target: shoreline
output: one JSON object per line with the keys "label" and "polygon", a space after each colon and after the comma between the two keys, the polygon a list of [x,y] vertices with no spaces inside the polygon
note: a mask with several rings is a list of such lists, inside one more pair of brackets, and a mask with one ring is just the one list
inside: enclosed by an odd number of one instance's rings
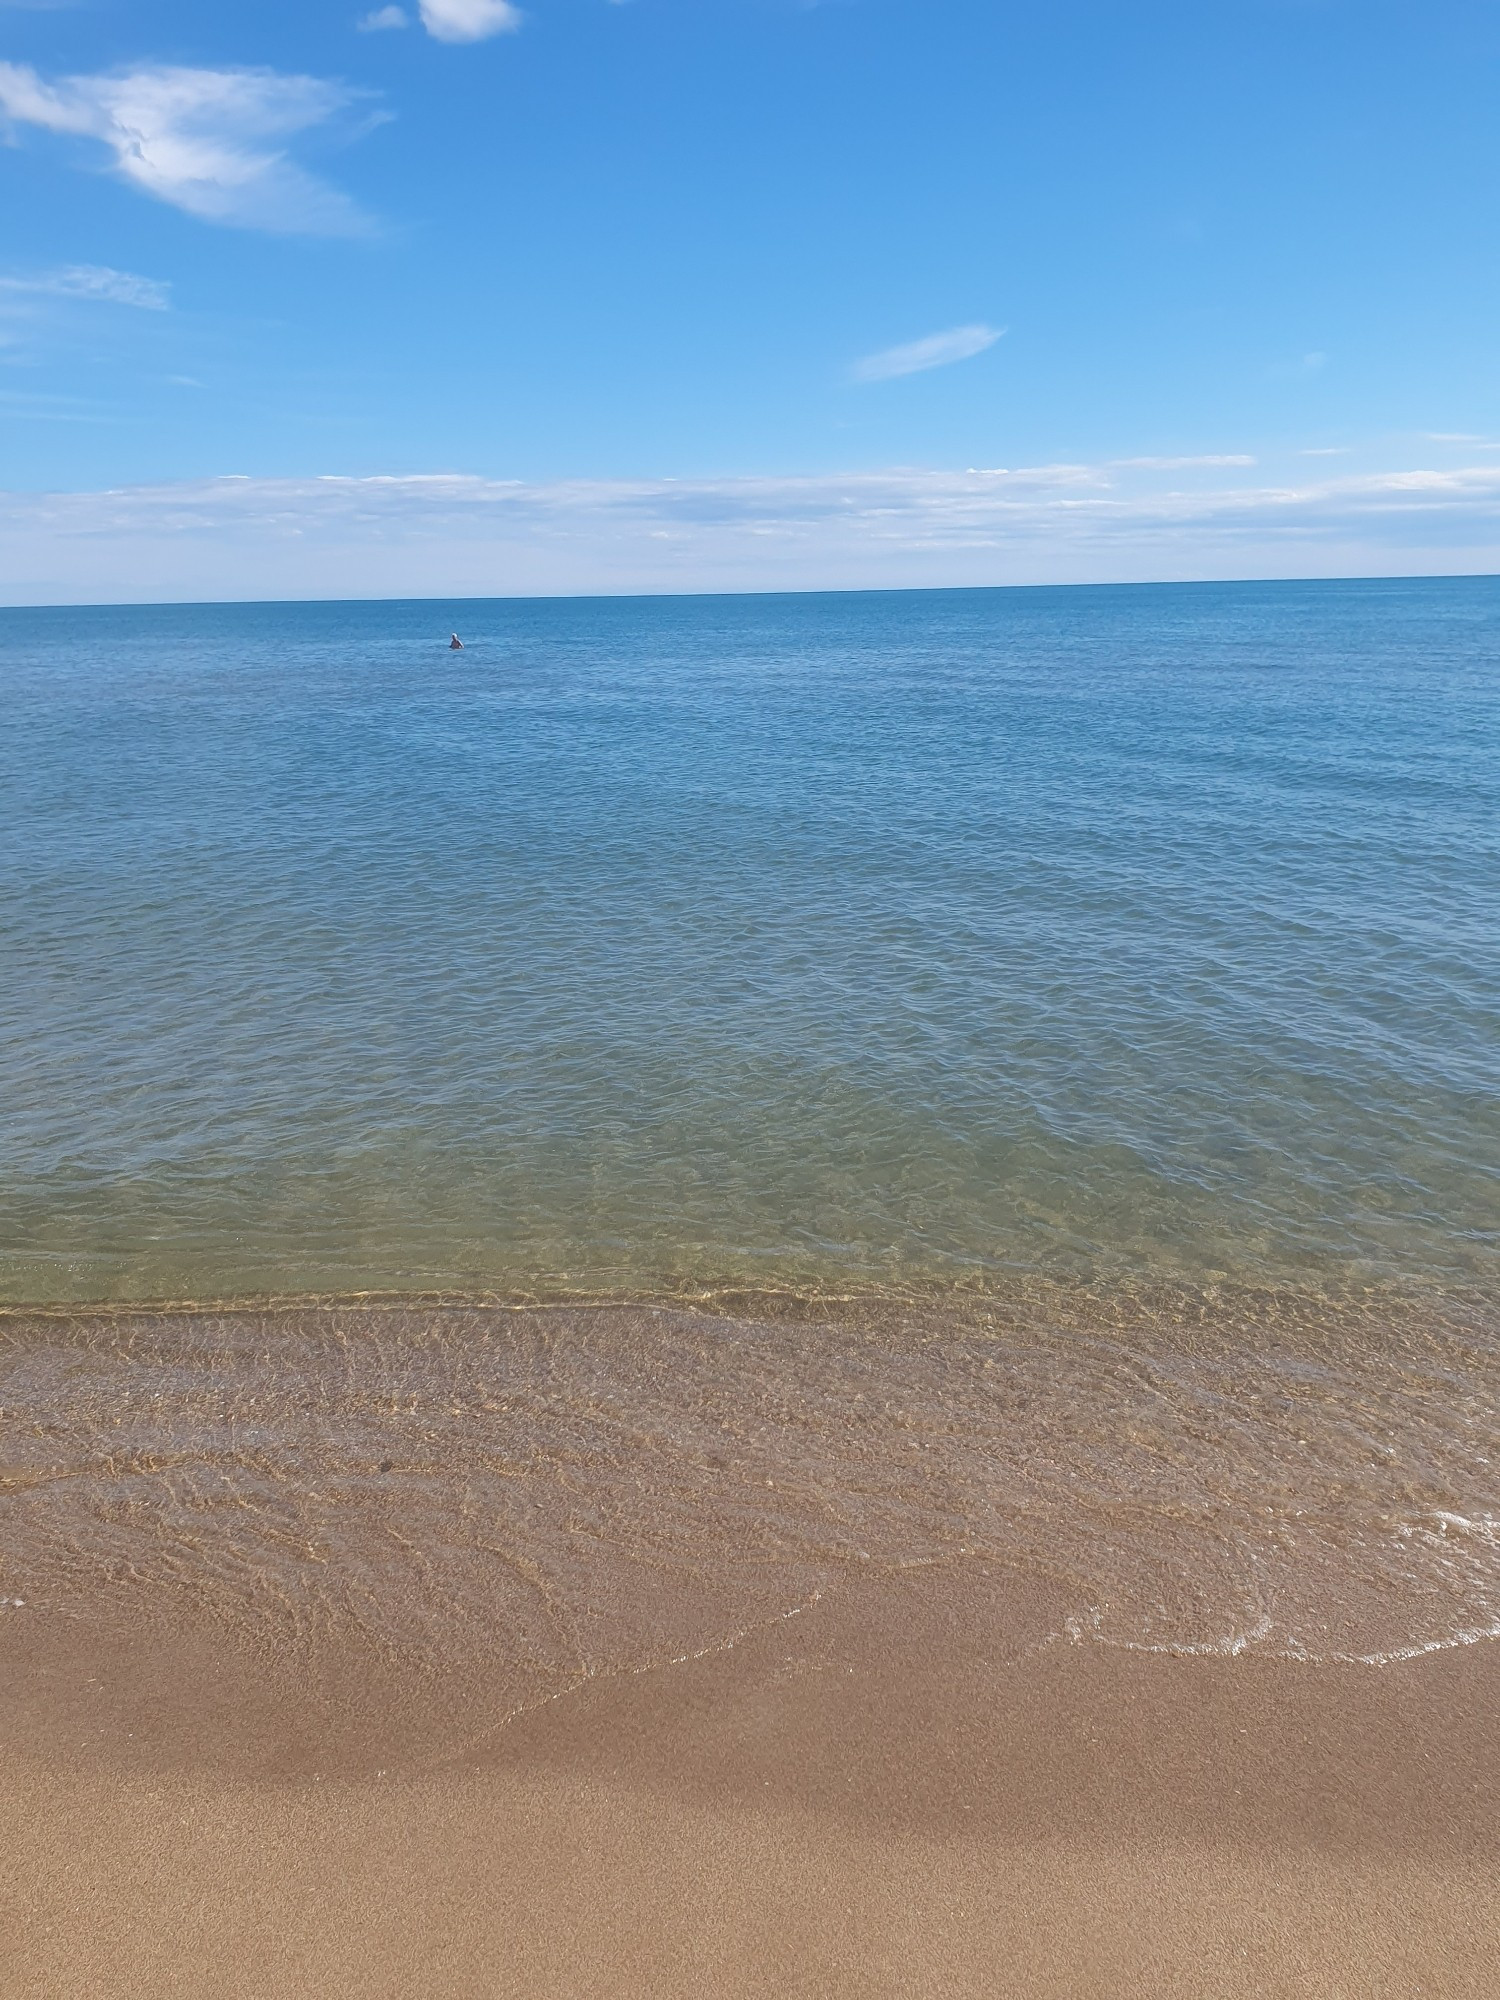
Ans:
{"label": "shoreline", "polygon": [[1033,1582],[990,1572],[981,1579],[879,1579],[690,1661],[601,1678],[512,1722],[489,1743],[413,1749],[387,1688],[356,1718],[367,1760],[355,1770],[309,1713],[309,1689],[258,1682],[253,1660],[181,1632],[133,1652],[79,1627],[20,1659],[13,1624],[0,1625],[7,1763],[0,1827],[11,1863],[3,1904],[10,1941],[0,1992],[34,1995],[237,1994],[929,1994],[1059,2000],[1150,1991],[1183,1996],[1488,1995],[1500,1905],[1500,1652],[1490,1646],[1380,1669],[1146,1656],[1036,1639],[1050,1615]]}
{"label": "shoreline", "polygon": [[1000,1312],[807,1300],[769,1317],[674,1303],[334,1306],[0,1316],[0,1806],[4,1995],[487,1996],[955,1996],[955,2000],[1227,1999],[1489,2000],[1500,1906],[1500,1646],[1441,1642],[1496,1614],[1496,1532],[1482,1459],[1495,1420],[1493,1323],[1205,1297],[1199,1316],[1102,1310],[1091,1293]]}
{"label": "shoreline", "polygon": [[215,1312],[118,1311],[0,1317],[0,1600],[19,1596],[86,1616],[126,1578],[145,1608],[271,1634],[290,1658],[319,1634],[368,1633],[399,1657],[443,1665],[484,1652],[498,1620],[518,1689],[566,1684],[580,1662],[590,1671],[669,1659],[860,1575],[990,1562],[1059,1587],[1057,1630],[1185,1653],[1254,1650],[1311,1658],[1387,1659],[1500,1628],[1500,1520],[1487,1467],[1500,1457],[1500,1342],[1490,1313],[1265,1294],[1093,1293],[1052,1289],[934,1306],[904,1298],[755,1298],[753,1314],[697,1303],[249,1308]]}
{"label": "shoreline", "polygon": [[1200,1309],[1238,1300],[1352,1305],[1367,1302],[1500,1312],[1500,1276],[1489,1260],[1449,1272],[1330,1260],[1242,1269],[1129,1261],[1114,1264],[1081,1260],[1076,1265],[1006,1262],[893,1273],[863,1266],[794,1267],[757,1274],[729,1269],[694,1276],[665,1267],[572,1280],[566,1272],[539,1271],[505,1284],[466,1280],[449,1284],[273,1287],[158,1293],[0,1294],[0,1322],[77,1317],[83,1320],[133,1315],[231,1315],[337,1311],[528,1311],[649,1307],[774,1313],[779,1305],[796,1314],[829,1310],[1029,1308],[1072,1301]]}

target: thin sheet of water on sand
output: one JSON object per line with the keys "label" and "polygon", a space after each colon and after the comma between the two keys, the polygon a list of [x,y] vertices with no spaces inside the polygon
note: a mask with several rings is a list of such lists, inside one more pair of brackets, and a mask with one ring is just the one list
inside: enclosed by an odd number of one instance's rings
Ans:
{"label": "thin sheet of water on sand", "polygon": [[1376,1661],[1462,1643],[1500,1630],[1496,1318],[1485,1300],[1034,1287],[967,1299],[739,1300],[505,1307],[402,1305],[12,1316],[3,1323],[0,1594],[42,1615],[214,1633],[311,1684],[353,1657],[443,1692],[444,1715],[461,1688],[485,1727],[590,1678],[711,1649],[857,1579],[987,1564],[1048,1585],[1052,1636],[1174,1651]]}

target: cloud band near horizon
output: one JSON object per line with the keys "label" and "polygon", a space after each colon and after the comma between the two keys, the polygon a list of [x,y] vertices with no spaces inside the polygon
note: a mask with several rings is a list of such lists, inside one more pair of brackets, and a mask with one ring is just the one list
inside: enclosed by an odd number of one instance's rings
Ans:
{"label": "cloud band near horizon", "polygon": [[756,590],[1460,572],[1500,569],[1500,464],[1389,471],[1298,483],[1224,482],[1236,459],[1219,455],[1162,471],[1126,461],[967,471],[907,470],[777,478],[521,483],[453,473],[408,477],[226,478],[65,495],[0,494],[0,600],[10,603]]}

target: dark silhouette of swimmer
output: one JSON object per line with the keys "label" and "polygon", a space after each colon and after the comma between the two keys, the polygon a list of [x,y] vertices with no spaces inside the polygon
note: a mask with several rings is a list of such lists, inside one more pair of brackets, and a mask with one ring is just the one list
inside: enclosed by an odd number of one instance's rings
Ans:
{"label": "dark silhouette of swimmer", "polygon": [[463,643],[455,631],[450,638],[450,650],[463,650]]}

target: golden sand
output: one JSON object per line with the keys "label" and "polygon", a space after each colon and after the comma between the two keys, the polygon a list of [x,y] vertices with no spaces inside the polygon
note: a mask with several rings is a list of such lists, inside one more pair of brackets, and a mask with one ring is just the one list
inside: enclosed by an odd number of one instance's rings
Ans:
{"label": "golden sand", "polygon": [[1493,2000],[1500,1958],[1500,1654],[1483,1644],[1378,1668],[1142,1654],[1054,1639],[1046,1589],[1000,1572],[857,1584],[694,1659],[594,1680],[477,1742],[439,1685],[397,1687],[368,1656],[315,1684],[288,1679],[206,1632],[130,1644],[101,1624],[15,1615],[0,1623],[6,1777],[0,1792],[5,1995],[480,1996],[929,1995],[1116,2000],[1137,1995],[1315,2000]]}

